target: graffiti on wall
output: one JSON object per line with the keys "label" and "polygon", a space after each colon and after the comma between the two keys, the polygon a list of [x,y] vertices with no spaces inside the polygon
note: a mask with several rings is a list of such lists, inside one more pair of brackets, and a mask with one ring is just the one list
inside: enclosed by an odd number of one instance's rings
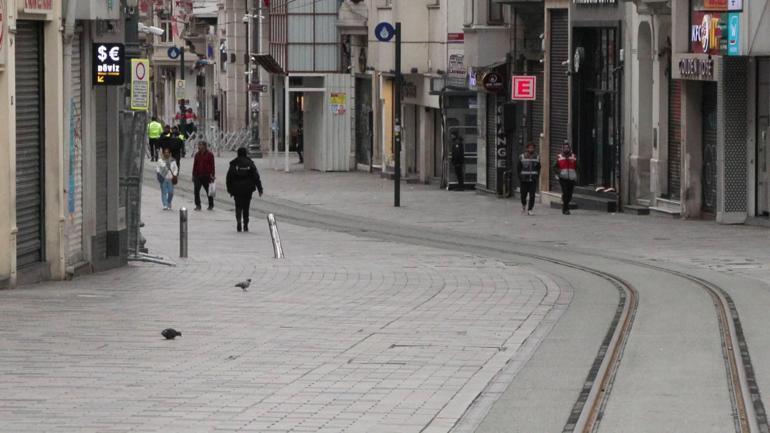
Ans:
{"label": "graffiti on wall", "polygon": [[69,173],[67,193],[67,205],[68,211],[71,219],[76,211],[76,168],[79,162],[81,141],[81,114],[74,98],[71,99],[70,114],[69,149]]}

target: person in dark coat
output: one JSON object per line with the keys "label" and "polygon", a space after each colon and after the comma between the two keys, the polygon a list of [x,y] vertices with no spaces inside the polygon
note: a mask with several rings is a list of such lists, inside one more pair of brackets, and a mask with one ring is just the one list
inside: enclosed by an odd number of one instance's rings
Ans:
{"label": "person in dark coat", "polygon": [[244,231],[248,232],[249,214],[250,203],[255,190],[258,190],[259,196],[263,196],[263,188],[258,171],[254,163],[247,155],[247,150],[244,146],[238,149],[236,158],[230,162],[229,169],[226,178],[226,182],[227,192],[235,199],[235,208],[238,232]]}
{"label": "person in dark coat", "polygon": [[533,215],[533,211],[536,191],[541,169],[541,165],[539,156],[535,151],[535,147],[533,143],[526,144],[526,151],[519,156],[519,160],[517,166],[520,183],[520,187],[522,207],[522,214]]}
{"label": "person in dark coat", "polygon": [[450,136],[452,145],[451,160],[457,179],[459,189],[464,190],[464,164],[465,160],[464,149],[464,144],[457,132],[453,131]]}

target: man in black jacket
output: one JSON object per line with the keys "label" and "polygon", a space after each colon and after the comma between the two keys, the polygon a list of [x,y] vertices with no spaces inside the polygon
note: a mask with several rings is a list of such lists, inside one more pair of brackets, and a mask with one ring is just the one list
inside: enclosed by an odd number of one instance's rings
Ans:
{"label": "man in black jacket", "polygon": [[464,176],[465,166],[464,144],[462,139],[456,131],[453,131],[450,136],[452,145],[451,158],[451,162],[454,168],[458,184],[460,190],[464,190]]}
{"label": "man in black jacket", "polygon": [[234,197],[237,225],[237,232],[245,231],[248,232],[249,214],[250,204],[254,190],[258,190],[260,198],[263,194],[263,188],[258,171],[254,163],[247,155],[247,150],[244,146],[237,150],[238,157],[231,161],[226,178],[227,193]]}
{"label": "man in black jacket", "polygon": [[522,206],[522,214],[526,214],[533,215],[533,211],[535,200],[535,195],[539,178],[541,167],[539,156],[535,152],[535,147],[533,143],[528,143],[526,147],[526,151],[519,156],[518,166],[518,174],[520,182],[520,190]]}

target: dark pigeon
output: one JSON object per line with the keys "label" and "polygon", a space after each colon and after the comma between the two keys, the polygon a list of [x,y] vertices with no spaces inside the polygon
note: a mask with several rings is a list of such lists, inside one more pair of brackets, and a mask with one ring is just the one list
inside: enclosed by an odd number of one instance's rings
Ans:
{"label": "dark pigeon", "polygon": [[168,328],[164,330],[163,330],[161,334],[167,339],[172,340],[179,336],[181,337],[182,333],[172,328]]}
{"label": "dark pigeon", "polygon": [[249,287],[252,280],[250,278],[246,280],[238,283],[234,286],[240,288],[244,291],[247,291],[248,287]]}

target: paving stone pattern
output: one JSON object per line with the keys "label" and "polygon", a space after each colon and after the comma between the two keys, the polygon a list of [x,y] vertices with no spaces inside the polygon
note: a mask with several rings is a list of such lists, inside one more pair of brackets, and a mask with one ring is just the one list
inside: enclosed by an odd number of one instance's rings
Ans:
{"label": "paving stone pattern", "polygon": [[[190,259],[176,259],[176,268],[142,263],[97,275],[0,292],[0,431],[5,432],[288,432],[446,432],[534,332],[556,303],[561,291],[550,278],[525,265],[439,250],[376,241],[283,224],[279,225],[288,259],[274,261],[266,225],[261,219],[252,221],[252,233],[236,234],[230,208],[190,213]],[[144,233],[153,252],[173,257],[178,254],[178,213],[160,211],[159,191],[149,186],[144,197]],[[159,335],[166,326],[181,330],[182,337],[168,342]],[[248,293],[232,286],[247,277],[254,279]],[[177,194],[174,206],[191,205],[188,198]]]}

